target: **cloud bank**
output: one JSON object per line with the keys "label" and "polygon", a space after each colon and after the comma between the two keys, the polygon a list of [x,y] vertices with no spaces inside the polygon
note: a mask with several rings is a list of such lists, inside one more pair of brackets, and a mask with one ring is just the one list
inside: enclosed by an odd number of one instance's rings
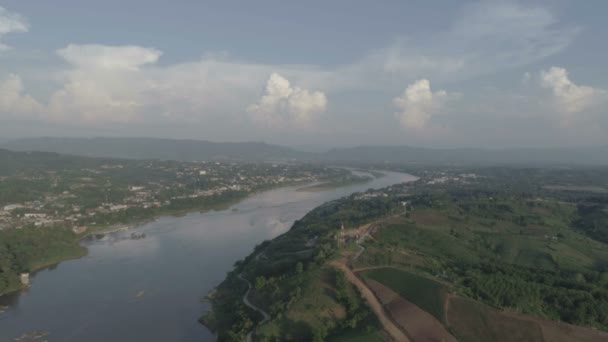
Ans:
{"label": "cloud bank", "polygon": [[0,82],[0,111],[14,118],[18,118],[25,116],[38,115],[43,109],[41,105],[34,99],[30,95],[25,93],[24,87],[21,78],[17,75],[12,74]]}
{"label": "cloud bank", "polygon": [[[283,65],[248,62],[225,55],[208,54],[191,61],[169,64],[160,62],[164,52],[154,47],[134,45],[69,44],[55,51],[55,65],[36,75],[35,81],[47,82],[32,88],[26,73],[21,77],[12,71],[0,79],[0,119],[23,120],[60,125],[78,125],[95,128],[103,125],[110,127],[175,124],[196,127],[221,126],[232,135],[236,126],[243,132],[255,131],[265,138],[315,130],[333,133],[338,126],[356,139],[364,134],[377,136],[369,126],[403,137],[403,131],[425,133],[407,137],[425,136],[428,140],[443,138],[446,131],[434,129],[440,123],[457,137],[471,134],[481,136],[473,127],[487,126],[485,134],[490,134],[497,119],[508,121],[514,127],[535,123],[556,130],[570,127],[556,127],[555,122],[570,124],[584,115],[601,123],[601,115],[586,113],[597,109],[605,97],[605,90],[573,82],[565,68],[553,67],[540,72],[541,66],[524,78],[532,93],[502,85],[490,91],[482,89],[465,89],[464,101],[445,106],[469,80],[493,77],[503,71],[537,62],[563,51],[574,41],[580,30],[577,26],[563,23],[548,9],[519,2],[499,1],[479,1],[462,7],[455,17],[434,31],[399,37],[392,43],[342,63],[324,66],[310,65]],[[28,31],[29,27],[24,17],[0,8],[0,49],[7,48],[1,41],[7,33]],[[447,84],[456,91],[432,90],[430,79],[434,87],[444,88]],[[331,111],[328,111],[328,94],[332,95]],[[34,92],[42,88],[46,93]]]}

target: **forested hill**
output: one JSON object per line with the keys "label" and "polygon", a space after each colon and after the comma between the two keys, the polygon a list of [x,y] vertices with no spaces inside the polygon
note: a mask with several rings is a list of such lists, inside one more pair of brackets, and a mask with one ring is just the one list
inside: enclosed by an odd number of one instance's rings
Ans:
{"label": "forested hill", "polygon": [[312,159],[311,155],[305,152],[301,152],[290,148],[258,142],[221,143],[199,140],[182,140],[147,138],[58,138],[44,137],[13,140],[3,143],[0,147],[18,151],[42,151],[85,156],[133,159],[152,159],[185,161],[218,160],[263,161],[299,159]]}
{"label": "forested hill", "polygon": [[306,161],[355,163],[384,163],[469,164],[491,165],[502,164],[567,165],[571,164],[586,165],[608,165],[608,146],[569,148],[531,148],[509,149],[459,148],[448,148],[442,149],[405,146],[362,146],[332,149],[322,153],[303,152],[293,148],[259,142],[220,143],[201,140],[185,140],[145,138],[56,138],[45,137],[20,139],[0,143],[0,148],[19,151],[42,151],[85,156],[136,159],[151,159],[189,161],[211,160],[252,161],[282,161],[293,160]]}
{"label": "forested hill", "polygon": [[107,160],[66,155],[50,152],[19,152],[0,149],[0,176],[5,176],[14,175],[21,172],[25,172],[30,173],[40,171],[52,171],[70,169],[78,169],[102,164]]}

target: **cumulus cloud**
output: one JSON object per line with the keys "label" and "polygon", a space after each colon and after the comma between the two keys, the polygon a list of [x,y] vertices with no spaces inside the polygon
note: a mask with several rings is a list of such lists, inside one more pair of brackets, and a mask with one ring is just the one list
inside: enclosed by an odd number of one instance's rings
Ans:
{"label": "cumulus cloud", "polygon": [[327,99],[324,93],[317,91],[311,91],[297,87],[292,87],[289,81],[285,78],[277,73],[272,73],[266,84],[265,93],[257,103],[250,105],[247,109],[254,121],[271,126],[283,126],[291,124],[298,126],[309,126],[316,115],[325,111],[327,104]]}
{"label": "cumulus cloud", "polygon": [[[352,91],[370,93],[371,105],[376,95],[400,93],[404,84],[412,84],[393,102],[399,109],[397,117],[405,129],[428,128],[434,113],[438,112],[451,95],[441,91],[433,92],[427,78],[434,82],[457,81],[535,62],[561,51],[571,43],[578,31],[577,27],[562,24],[554,14],[545,8],[531,6],[523,2],[480,1],[466,6],[441,30],[403,38],[391,45],[354,58],[352,62],[334,66],[298,65],[275,65],[235,60],[229,57],[208,55],[192,61],[173,64],[160,64],[162,52],[154,48],[134,45],[112,46],[93,44],[81,45],[71,44],[55,52],[65,65],[58,74],[35,76],[52,80],[35,88],[41,99],[50,99],[41,106],[40,117],[61,122],[110,123],[143,122],[151,124],[221,122],[229,128],[252,119],[268,127],[309,127],[327,108],[326,92],[330,91],[338,98]],[[570,99],[563,102],[576,105],[560,105],[572,112],[587,106],[588,90],[569,81],[568,85],[549,89]],[[18,88],[15,81],[7,82],[12,87],[0,108],[0,112],[8,112],[8,108],[34,108],[36,102],[27,94],[19,78]],[[6,19],[0,19],[0,38],[8,32],[27,31],[27,24],[17,15],[17,20],[6,26]],[[344,124],[345,129],[360,132],[367,119],[362,115]],[[353,104],[336,100],[336,107],[342,105],[343,111],[336,114],[346,116]],[[495,110],[498,104],[487,101],[485,108]],[[384,101],[384,113],[390,113],[390,104]],[[0,9],[0,18],[13,17]],[[265,83],[266,87],[260,98],[260,85]],[[28,75],[24,73],[24,79],[29,83]],[[245,107],[248,115],[242,115]],[[368,99],[361,98],[359,104]]]}
{"label": "cumulus cloud", "polygon": [[[267,79],[273,67],[269,65],[234,62],[220,56],[205,56],[198,61],[162,66],[156,64],[163,53],[157,49],[131,45],[125,46],[79,45],[71,44],[56,52],[70,67],[55,76],[61,87],[52,93],[49,101],[47,119],[59,122],[112,123],[145,122],[149,123],[168,122],[200,122],[214,118],[221,118],[226,121],[238,121],[245,105],[256,97],[256,88]],[[297,87],[292,87],[286,79],[277,75],[269,80],[268,93],[259,104],[257,120],[272,122],[307,126],[316,114],[323,111],[327,101],[324,94]],[[284,67],[280,71],[292,75],[301,75],[304,69]]]}
{"label": "cumulus cloud", "polygon": [[24,93],[24,87],[21,78],[17,75],[12,74],[0,82],[0,112],[6,113],[10,116],[18,117],[22,118],[27,117],[31,117],[40,114],[42,106],[28,94]]}
{"label": "cumulus cloud", "polygon": [[21,15],[17,13],[11,12],[0,6],[0,51],[7,50],[11,48],[1,42],[3,36],[10,33],[19,32],[26,32],[29,30],[29,26],[26,20]]}
{"label": "cumulus cloud", "polygon": [[143,66],[156,63],[161,55],[159,50],[137,46],[71,45],[57,51],[57,55],[64,59],[71,67],[61,75],[62,87],[51,95],[49,106],[49,118],[56,121],[115,122],[127,122],[132,121],[140,115],[143,108],[148,102],[145,97],[145,93],[151,87],[150,76],[140,70]]}
{"label": "cumulus cloud", "polygon": [[588,86],[578,85],[572,82],[569,77],[567,69],[553,66],[548,71],[542,70],[540,76],[540,83],[542,87],[551,91],[553,98],[553,103],[556,109],[564,113],[571,114],[580,112],[585,110],[592,106],[598,99],[602,91]]}
{"label": "cumulus cloud", "polygon": [[436,92],[432,92],[429,80],[425,79],[421,79],[408,86],[400,97],[394,98],[393,103],[400,111],[395,113],[396,117],[400,122],[401,126],[405,129],[419,130],[425,128],[435,112],[441,109],[447,97],[447,93],[442,90]]}

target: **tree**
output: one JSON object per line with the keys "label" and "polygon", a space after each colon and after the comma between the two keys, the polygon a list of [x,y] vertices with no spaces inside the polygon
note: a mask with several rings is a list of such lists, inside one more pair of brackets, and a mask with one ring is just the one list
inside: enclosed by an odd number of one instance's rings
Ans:
{"label": "tree", "polygon": [[263,276],[257,276],[255,282],[255,288],[258,290],[262,289],[267,283],[266,278]]}

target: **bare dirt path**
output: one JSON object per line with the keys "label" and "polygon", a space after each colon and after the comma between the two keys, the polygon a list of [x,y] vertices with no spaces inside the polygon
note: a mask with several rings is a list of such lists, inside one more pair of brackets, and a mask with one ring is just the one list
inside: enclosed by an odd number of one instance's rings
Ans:
{"label": "bare dirt path", "polygon": [[393,340],[401,342],[409,342],[410,340],[408,336],[389,318],[381,304],[369,288],[347,267],[345,259],[331,261],[331,265],[342,271],[345,275],[348,281],[356,287],[367,302],[383,327],[386,332],[390,335]]}

